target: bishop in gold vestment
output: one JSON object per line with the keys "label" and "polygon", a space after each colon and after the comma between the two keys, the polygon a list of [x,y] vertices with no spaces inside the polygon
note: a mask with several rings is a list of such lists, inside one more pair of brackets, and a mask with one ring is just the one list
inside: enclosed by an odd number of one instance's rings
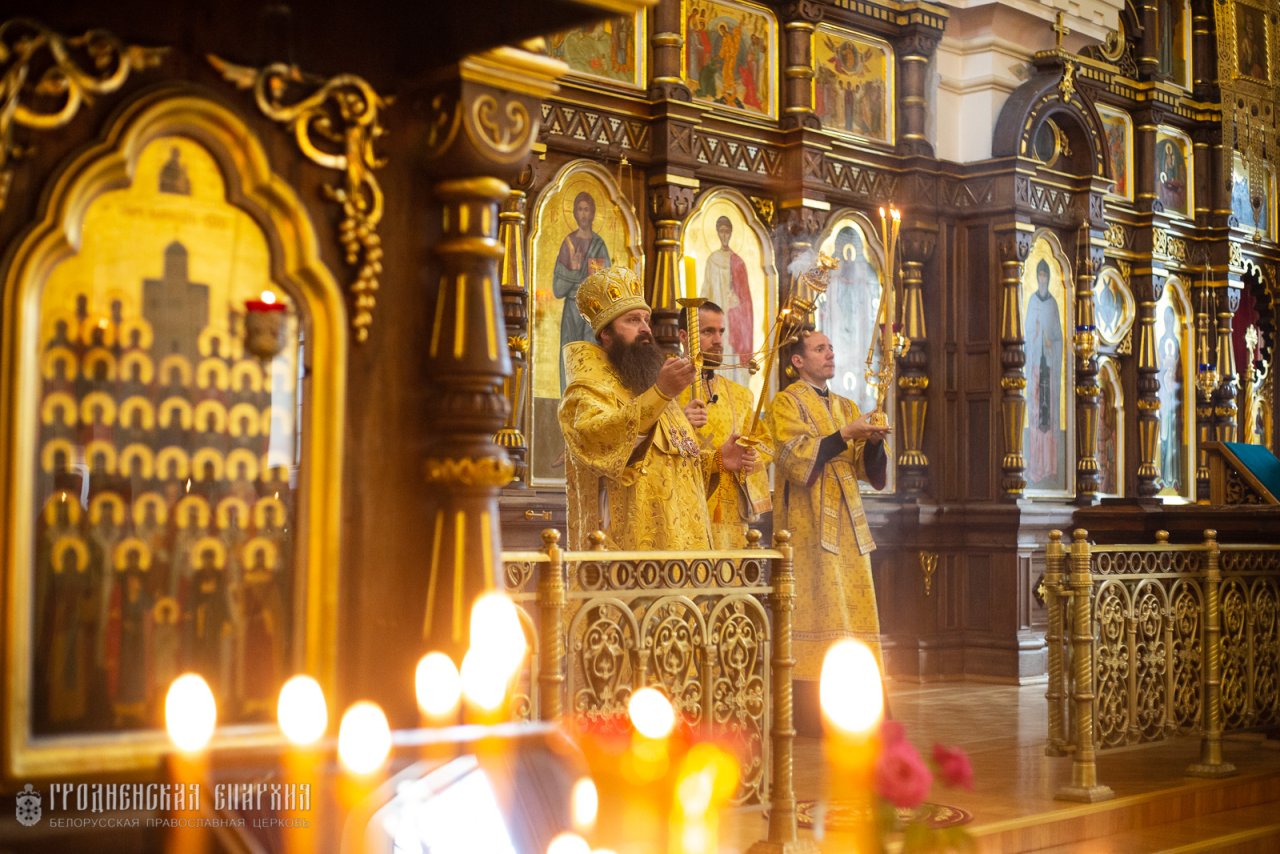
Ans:
{"label": "bishop in gold vestment", "polygon": [[775,500],[775,529],[790,530],[795,551],[796,603],[793,630],[796,681],[817,681],[826,650],[835,640],[851,637],[866,642],[880,662],[879,622],[869,556],[874,547],[860,496],[857,480],[866,480],[879,489],[884,484],[886,457],[883,440],[888,428],[873,428],[852,401],[829,392],[825,385],[834,370],[834,357],[828,337],[817,331],[806,336],[791,348],[790,362],[801,378],[776,395],[770,411],[770,428],[776,444],[778,484]]}
{"label": "bishop in gold vestment", "polygon": [[706,497],[722,475],[738,470],[755,455],[730,439],[717,448],[702,448],[675,397],[692,382],[694,371],[689,359],[667,359],[654,343],[648,326],[649,308],[643,299],[641,282],[631,270],[615,267],[594,274],[581,284],[576,303],[601,343],[573,342],[563,349],[567,386],[557,415],[565,438],[569,548],[588,548],[587,535],[596,530],[604,531],[608,548],[635,550],[708,550],[710,542]]}
{"label": "bishop in gold vestment", "polygon": [[[765,467],[772,458],[772,441],[762,420],[751,435],[759,460],[746,471],[720,477],[717,488],[707,498],[712,546],[717,549],[740,549],[745,547],[747,528],[771,508],[769,484]],[[680,403],[696,430],[703,447],[717,448],[732,435],[746,435],[750,429],[755,407],[755,397],[747,387],[707,370],[701,387],[704,400],[693,398],[693,388],[681,393]],[[707,302],[699,308],[699,340],[704,365],[713,370],[721,364],[724,336],[726,332],[724,312],[716,303]],[[682,341],[688,346],[687,314],[682,312],[680,319]]]}

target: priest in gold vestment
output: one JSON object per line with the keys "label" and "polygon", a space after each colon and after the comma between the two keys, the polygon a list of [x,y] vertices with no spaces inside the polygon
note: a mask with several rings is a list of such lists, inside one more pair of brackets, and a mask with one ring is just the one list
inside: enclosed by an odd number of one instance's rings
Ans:
{"label": "priest in gold vestment", "polygon": [[[755,408],[754,396],[748,388],[714,372],[723,359],[723,342],[726,331],[724,311],[714,302],[706,302],[698,309],[699,341],[704,367],[703,400],[693,396],[693,387],[681,393],[679,400],[703,447],[718,448],[730,435],[745,435],[750,430]],[[772,441],[763,420],[756,427],[752,437],[758,460],[749,473],[739,472],[722,476],[717,487],[707,498],[712,546],[717,549],[739,549],[745,547],[748,527],[771,509],[768,475],[765,468],[772,458]],[[688,312],[682,311],[680,317],[680,338],[688,350]]]}
{"label": "priest in gold vestment", "polygon": [[635,550],[708,550],[710,542],[706,497],[723,475],[754,464],[755,452],[736,443],[736,434],[716,448],[703,448],[675,398],[693,382],[695,370],[689,358],[668,359],[655,343],[649,327],[650,309],[644,301],[640,279],[627,268],[614,267],[593,274],[580,285],[575,301],[599,342],[572,342],[563,351],[567,385],[557,416],[565,438],[569,548],[588,548],[587,535],[596,530],[604,531],[608,548]]}
{"label": "priest in gold vestment", "polygon": [[795,551],[796,601],[793,628],[797,708],[814,692],[826,649],[836,640],[853,637],[868,644],[881,664],[878,615],[869,555],[874,548],[857,485],[863,479],[880,489],[885,481],[887,457],[883,441],[889,429],[873,427],[852,401],[828,391],[827,382],[834,373],[834,352],[827,335],[813,331],[788,347],[784,354],[800,378],[775,396],[770,413],[770,428],[775,441],[778,484],[775,499],[775,530],[790,530]]}

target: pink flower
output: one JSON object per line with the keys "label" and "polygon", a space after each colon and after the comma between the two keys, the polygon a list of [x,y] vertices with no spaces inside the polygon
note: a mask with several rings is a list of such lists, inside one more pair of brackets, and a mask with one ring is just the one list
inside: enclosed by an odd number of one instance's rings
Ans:
{"label": "pink flower", "polygon": [[927,795],[932,784],[932,774],[926,766],[915,748],[903,738],[891,743],[886,732],[885,746],[875,766],[875,785],[877,794],[900,808],[912,809],[920,805]]}
{"label": "pink flower", "polygon": [[883,720],[881,726],[881,738],[882,744],[886,747],[894,745],[905,740],[905,728],[902,723],[894,720]]}
{"label": "pink flower", "polygon": [[953,787],[960,787],[971,790],[973,783],[973,770],[967,754],[959,748],[945,746],[941,744],[935,743],[932,757],[939,774],[945,785]]}

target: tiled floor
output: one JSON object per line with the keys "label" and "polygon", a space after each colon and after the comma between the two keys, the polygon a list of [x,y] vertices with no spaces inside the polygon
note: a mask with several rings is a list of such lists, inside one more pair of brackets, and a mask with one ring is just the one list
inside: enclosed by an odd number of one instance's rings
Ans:
{"label": "tiled floor", "polygon": [[[1053,798],[1056,790],[1071,782],[1071,758],[1045,756],[1047,717],[1044,685],[1014,686],[973,683],[936,683],[920,685],[898,683],[889,687],[894,717],[905,725],[908,737],[926,757],[936,741],[965,749],[972,760],[975,782],[973,791],[946,789],[936,782],[929,800],[962,808],[975,816],[970,826],[976,833],[994,826],[1017,826],[1089,808]],[[1099,754],[1098,781],[1114,789],[1117,800],[1195,783],[1185,775],[1186,768],[1199,758],[1199,740],[1190,738],[1177,738],[1167,742]],[[1234,764],[1242,775],[1268,771],[1280,774],[1280,742],[1264,740],[1259,736],[1235,736],[1225,740],[1224,759]],[[819,739],[799,738],[795,748],[795,785],[797,800],[822,800],[827,794],[822,747]],[[767,838],[766,822],[757,812],[734,815],[722,838],[722,851],[745,851],[755,840]],[[824,852],[849,851],[848,841],[828,834],[819,842]]]}

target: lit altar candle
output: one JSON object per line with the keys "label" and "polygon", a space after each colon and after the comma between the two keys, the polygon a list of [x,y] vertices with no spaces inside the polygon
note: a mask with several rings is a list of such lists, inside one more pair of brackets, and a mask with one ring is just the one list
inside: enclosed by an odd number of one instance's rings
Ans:
{"label": "lit altar candle", "polygon": [[297,675],[288,680],[280,691],[277,707],[278,724],[290,746],[285,755],[284,767],[286,790],[296,794],[293,803],[287,804],[279,817],[287,820],[284,829],[284,847],[286,851],[310,851],[315,849],[319,828],[306,825],[312,806],[323,803],[319,791],[319,766],[321,754],[316,745],[327,730],[328,721],[327,704],[321,687],[311,676]]}
{"label": "lit altar candle", "polygon": [[696,268],[697,260],[695,256],[691,255],[685,255],[683,259],[684,267],[685,289],[685,297],[691,299],[698,297],[698,293],[696,281]]}
{"label": "lit altar candle", "polygon": [[877,663],[870,649],[858,640],[842,640],[828,650],[823,662],[820,680],[820,704],[827,724],[824,746],[831,783],[831,799],[850,802],[853,824],[849,850],[856,852],[877,851],[873,794],[874,770],[880,747],[879,732],[884,710],[883,688]]}
{"label": "lit altar candle", "polygon": [[357,851],[363,850],[363,825],[348,820],[382,782],[381,776],[377,773],[386,763],[390,754],[392,742],[390,727],[384,712],[376,703],[361,700],[348,708],[340,722],[337,747],[339,760],[344,771],[339,786],[339,800],[341,808],[339,826],[344,827],[342,848]]}
{"label": "lit altar candle", "polygon": [[470,722],[493,724],[505,720],[507,713],[507,702],[511,686],[523,664],[528,645],[515,605],[505,593],[491,592],[478,597],[471,613],[471,645],[463,659],[460,671],[462,695],[467,701],[466,712]]}
{"label": "lit altar candle", "polygon": [[[215,730],[217,717],[216,701],[206,681],[199,674],[187,673],[176,678],[171,684],[165,699],[166,729],[171,742],[176,749],[169,757],[169,780],[184,791],[194,793],[194,798],[184,798],[182,811],[175,809],[172,818],[189,818],[191,813],[199,814],[199,791],[204,786],[207,769],[205,752]],[[199,827],[173,826],[166,850],[184,852],[206,850],[205,831]]]}

